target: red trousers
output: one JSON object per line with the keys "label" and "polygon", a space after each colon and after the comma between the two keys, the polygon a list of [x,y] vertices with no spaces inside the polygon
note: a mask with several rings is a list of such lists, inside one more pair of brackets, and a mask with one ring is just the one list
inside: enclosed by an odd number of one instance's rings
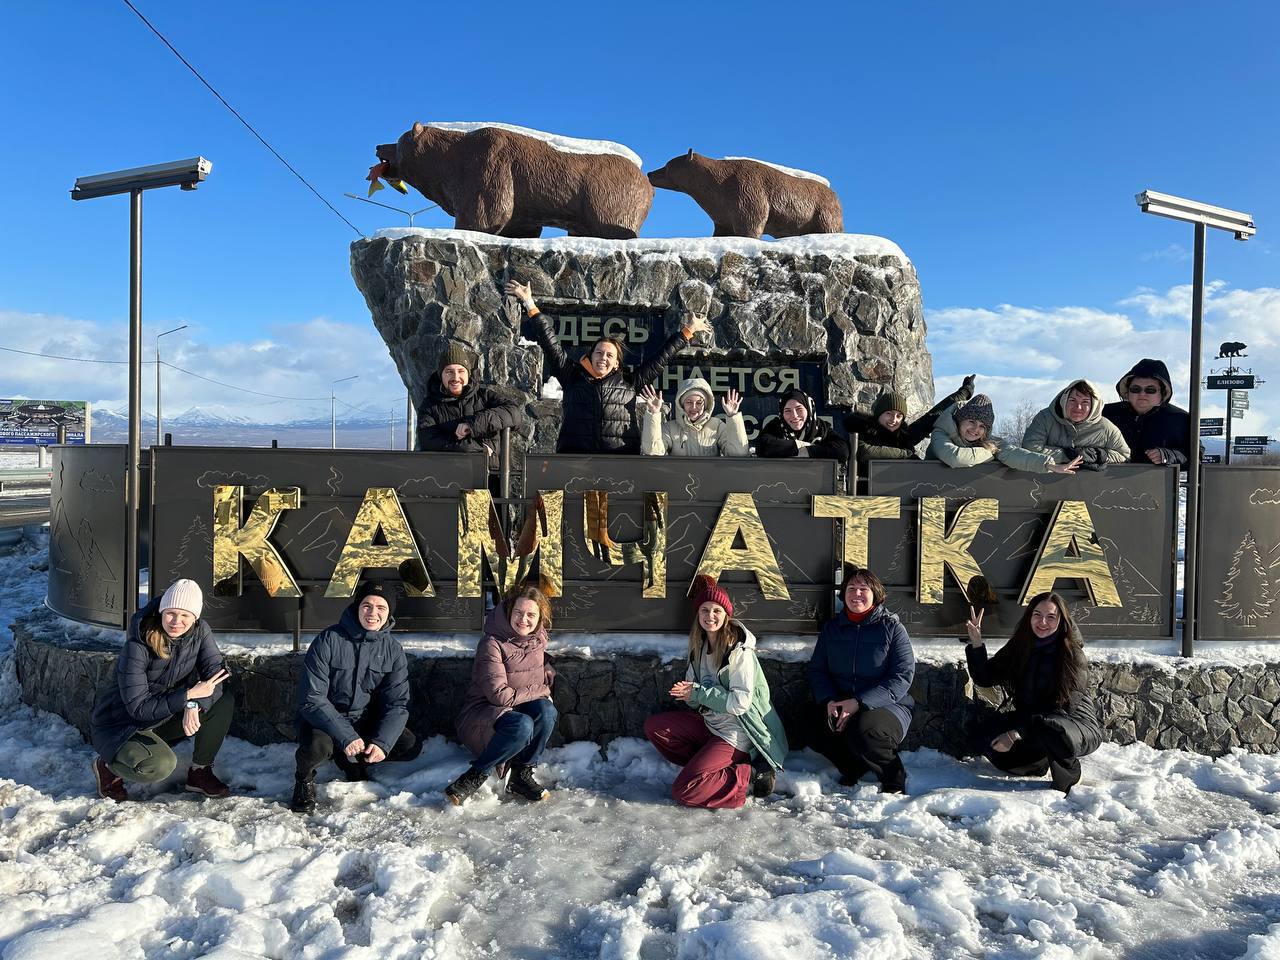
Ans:
{"label": "red trousers", "polygon": [[707,808],[738,808],[744,805],[751,781],[752,771],[749,754],[737,749],[710,731],[700,715],[690,709],[652,714],[645,722],[645,736],[667,760],[682,767],[673,784],[672,797],[681,806]]}

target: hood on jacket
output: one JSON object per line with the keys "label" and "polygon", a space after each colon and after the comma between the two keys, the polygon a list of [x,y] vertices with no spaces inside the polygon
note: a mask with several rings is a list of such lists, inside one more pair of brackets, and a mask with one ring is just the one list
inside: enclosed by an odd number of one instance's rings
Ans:
{"label": "hood on jacket", "polygon": [[[816,430],[815,424],[817,420],[816,405],[813,398],[798,388],[793,388],[778,396],[779,419],[784,435],[790,437],[798,436],[804,439],[809,439]],[[786,404],[793,400],[798,401],[807,408],[808,413],[803,430],[799,435],[793,430],[782,416],[782,411]]]}
{"label": "hood on jacket", "polygon": [[455,397],[444,389],[440,373],[432,373],[427,382],[427,398],[429,402],[437,403],[442,402],[453,402],[460,401],[468,397],[476,391],[478,385],[473,381],[469,381],[464,387],[462,393]]}
{"label": "hood on jacket", "polygon": [[1097,385],[1086,379],[1078,379],[1067,385],[1056,397],[1051,408],[1054,415],[1063,423],[1074,423],[1066,416],[1065,405],[1068,394],[1073,391],[1088,393],[1092,399],[1090,413],[1081,424],[1090,424],[1099,422],[1102,418],[1103,401],[1101,391]]}
{"label": "hood on jacket", "polygon": [[1133,378],[1146,378],[1158,380],[1162,388],[1162,397],[1161,404],[1170,403],[1173,394],[1170,376],[1166,364],[1158,359],[1145,358],[1138,361],[1116,384],[1116,390],[1122,400],[1128,401],[1128,388]]}
{"label": "hood on jacket", "polygon": [[546,643],[548,636],[545,624],[540,622],[534,633],[528,636],[522,636],[515,631],[506,612],[504,603],[499,603],[489,612],[484,623],[483,632],[485,636],[491,636],[501,642],[507,642],[522,646],[539,642]]}
{"label": "hood on jacket", "polygon": [[[684,421],[695,427],[700,426],[711,418],[715,401],[714,395],[708,382],[704,378],[696,377],[681,381],[676,396],[673,414],[675,419]],[[704,411],[702,416],[695,420],[689,418],[684,410],[682,402],[685,397],[694,391],[703,393],[704,399]]]}
{"label": "hood on jacket", "polygon": [[337,625],[340,631],[353,641],[359,643],[368,640],[375,640],[391,632],[396,622],[394,616],[389,616],[387,621],[382,628],[376,631],[367,631],[359,620],[357,603],[353,601],[344,610]]}

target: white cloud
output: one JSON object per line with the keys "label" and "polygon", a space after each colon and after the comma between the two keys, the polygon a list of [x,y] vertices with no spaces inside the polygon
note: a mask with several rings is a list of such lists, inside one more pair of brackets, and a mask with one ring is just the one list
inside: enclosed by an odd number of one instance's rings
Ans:
{"label": "white cloud", "polygon": [[[1140,357],[1162,358],[1171,370],[1177,405],[1187,407],[1189,374],[1191,285],[1179,285],[1162,292],[1143,288],[1115,305],[1124,312],[1087,306],[1025,307],[1003,304],[993,308],[952,307],[926,312],[929,345],[940,392],[953,389],[955,381],[969,372],[978,373],[978,389],[991,395],[999,419],[1027,400],[1042,408],[1071,380],[1082,376],[1101,384],[1111,400],[1115,398],[1113,386]],[[1213,359],[1224,340],[1248,343],[1247,358],[1236,363],[1264,378],[1271,372],[1275,381],[1252,392],[1249,414],[1234,423],[1236,432],[1280,436],[1280,288],[1232,289],[1224,281],[1212,281],[1206,289],[1202,374],[1225,365]],[[1225,416],[1226,392],[1204,390],[1201,394],[1202,416]]]}
{"label": "white cloud", "polygon": [[[371,324],[343,324],[324,317],[303,322],[275,326],[250,340],[218,342],[197,327],[167,336],[162,342],[162,359],[191,373],[165,367],[163,371],[164,412],[167,419],[197,405],[267,423],[328,415],[330,381],[357,373],[359,380],[337,386],[337,396],[345,403],[378,413],[404,409],[404,388],[385,345]],[[75,362],[0,352],[4,364],[0,395],[63,399],[85,399],[123,412],[127,407],[127,364]],[[117,361],[127,359],[127,324],[96,323],[59,316],[0,311],[0,344],[32,353]],[[149,414],[155,412],[155,334],[164,327],[144,331],[143,405]],[[272,396],[259,396],[208,381],[214,380]],[[340,416],[353,411],[340,403]]]}

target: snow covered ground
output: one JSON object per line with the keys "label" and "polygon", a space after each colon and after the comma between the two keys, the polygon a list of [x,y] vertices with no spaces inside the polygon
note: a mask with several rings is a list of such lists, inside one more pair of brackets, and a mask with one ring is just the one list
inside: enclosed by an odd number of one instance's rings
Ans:
{"label": "snow covered ground", "polygon": [[462,748],[436,737],[412,764],[387,764],[371,784],[321,783],[321,813],[301,819],[284,806],[291,783],[291,749],[228,740],[217,763],[237,795],[217,802],[178,792],[174,782],[134,794],[149,801],[117,805],[91,795],[90,749],[68,724],[19,703],[8,624],[44,596],[44,539],[0,556],[0,952],[4,960],[59,957],[128,958],[664,958],[997,957],[1278,958],[1280,948],[1280,758],[1239,753],[1220,759],[1109,745],[1085,762],[1085,782],[1064,798],[1039,782],[999,778],[986,763],[964,764],[929,750],[907,755],[911,795],[886,799],[869,783],[842,789],[814,754],[792,754],[777,796],[735,812],[685,811],[672,806],[667,794],[674,771],[640,740],[616,741],[603,756],[593,744],[575,743],[549,753],[543,777],[556,785],[551,800],[534,808],[502,800],[491,786],[463,809],[448,806],[440,791],[468,762]]}

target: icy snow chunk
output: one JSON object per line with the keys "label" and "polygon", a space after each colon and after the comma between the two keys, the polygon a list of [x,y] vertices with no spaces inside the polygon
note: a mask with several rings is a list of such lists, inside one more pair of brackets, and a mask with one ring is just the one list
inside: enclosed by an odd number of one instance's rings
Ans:
{"label": "icy snow chunk", "polygon": [[543,385],[540,396],[544,399],[559,400],[563,400],[563,389],[557,378],[553,376],[548,379]]}
{"label": "icy snow chunk", "polygon": [[624,145],[611,141],[576,138],[502,122],[452,121],[432,121],[425,125],[429,127],[466,133],[485,128],[498,128],[538,139],[563,152],[579,154],[614,155],[622,157],[642,169],[644,165],[639,155]]}
{"label": "icy snow chunk", "polygon": [[722,158],[726,160],[747,160],[773,168],[788,175],[804,179],[814,180],[830,188],[830,182],[824,177],[812,172],[785,166],[769,161],[751,157],[738,157],[731,156]]}

